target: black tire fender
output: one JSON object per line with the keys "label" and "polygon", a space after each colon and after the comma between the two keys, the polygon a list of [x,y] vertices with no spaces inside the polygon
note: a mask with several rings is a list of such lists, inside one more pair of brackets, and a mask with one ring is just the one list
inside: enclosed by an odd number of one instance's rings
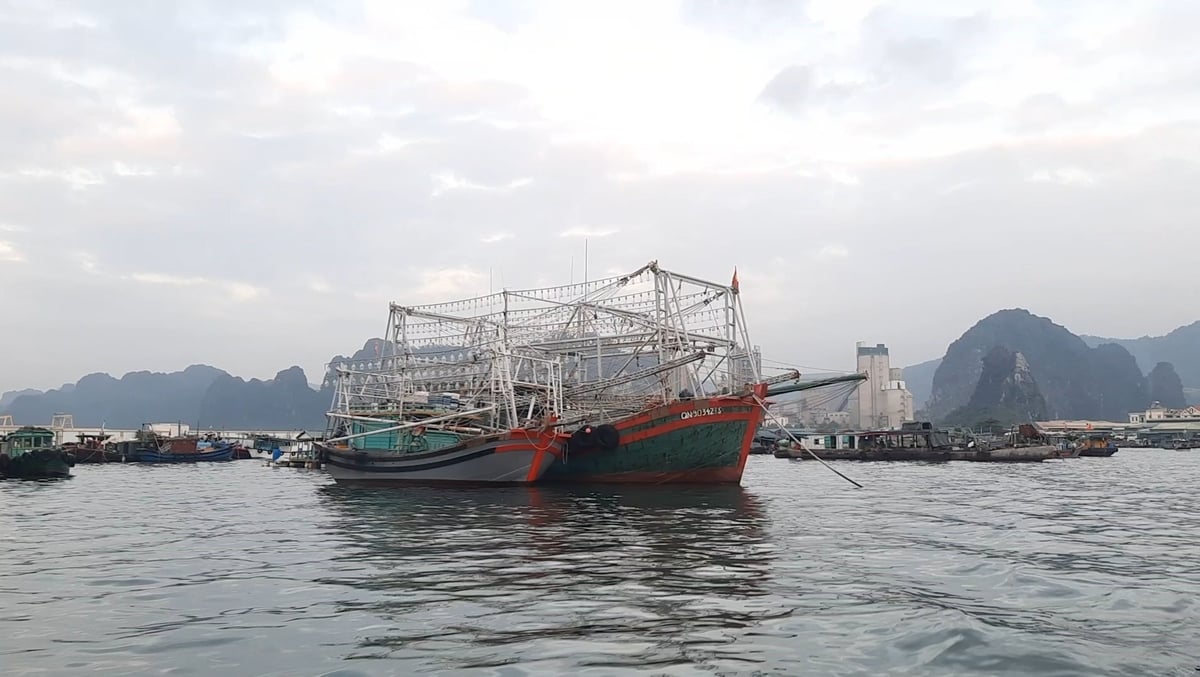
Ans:
{"label": "black tire fender", "polygon": [[580,449],[591,449],[597,447],[597,437],[596,428],[590,425],[584,425],[573,433],[569,442],[571,448]]}
{"label": "black tire fender", "polygon": [[598,444],[602,449],[610,451],[616,449],[620,443],[620,434],[618,430],[615,426],[608,424],[603,424],[595,428],[595,433]]}

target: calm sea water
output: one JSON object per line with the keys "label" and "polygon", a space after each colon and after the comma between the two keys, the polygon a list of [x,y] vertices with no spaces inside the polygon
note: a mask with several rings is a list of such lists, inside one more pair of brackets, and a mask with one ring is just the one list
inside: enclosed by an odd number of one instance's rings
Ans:
{"label": "calm sea water", "polygon": [[353,490],[338,488],[321,472],[265,468],[257,460],[187,467],[81,466],[67,482],[0,482],[0,671],[6,675],[143,674],[201,675],[574,674],[999,675],[1197,675],[1200,664],[1200,528],[1195,491],[1200,452],[1122,450],[1116,457],[1033,464],[836,464],[867,487],[855,489],[817,464],[753,457],[741,488],[556,488]]}

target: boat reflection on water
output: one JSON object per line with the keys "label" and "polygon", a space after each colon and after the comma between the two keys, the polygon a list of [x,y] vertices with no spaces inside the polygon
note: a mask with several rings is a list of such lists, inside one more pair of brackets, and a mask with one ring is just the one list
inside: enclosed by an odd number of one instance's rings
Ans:
{"label": "boat reflection on water", "polygon": [[788,614],[766,592],[774,550],[768,540],[763,502],[738,485],[651,487],[520,487],[456,489],[411,487],[401,491],[322,487],[322,500],[329,509],[339,545],[338,574],[322,582],[351,587],[355,592],[340,611],[366,613],[384,619],[379,632],[362,639],[350,657],[404,657],[437,669],[463,669],[512,664],[515,650],[522,662],[537,662],[542,669],[573,671],[584,666],[623,667],[691,663],[698,659],[746,667],[746,657],[722,633]]}

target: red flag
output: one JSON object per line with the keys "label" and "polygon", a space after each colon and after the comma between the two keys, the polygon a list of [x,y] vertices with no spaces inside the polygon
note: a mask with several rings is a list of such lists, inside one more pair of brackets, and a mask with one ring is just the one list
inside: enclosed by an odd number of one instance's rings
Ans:
{"label": "red flag", "polygon": [[731,284],[732,289],[735,291],[739,291],[739,284],[736,266],[735,268]]}

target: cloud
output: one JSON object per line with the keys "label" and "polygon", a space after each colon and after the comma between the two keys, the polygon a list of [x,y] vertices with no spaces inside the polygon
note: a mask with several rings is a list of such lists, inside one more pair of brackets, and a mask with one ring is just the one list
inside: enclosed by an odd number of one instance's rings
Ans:
{"label": "cloud", "polygon": [[560,233],[560,237],[583,238],[602,238],[621,232],[617,228],[594,228],[576,227],[567,230]]}
{"label": "cloud", "polygon": [[25,260],[24,256],[17,248],[15,244],[7,241],[0,240],[0,262],[22,262]]}
{"label": "cloud", "polygon": [[[11,387],[55,385],[89,371],[183,366],[204,360],[243,375],[270,375],[296,361],[313,370],[377,332],[388,299],[418,302],[484,293],[491,287],[554,284],[582,278],[581,238],[588,238],[589,277],[658,260],[675,270],[724,281],[739,263],[753,336],[776,360],[840,365],[856,339],[888,325],[895,356],[934,357],[965,327],[993,309],[1041,300],[1044,312],[1097,334],[1149,333],[1194,319],[1184,307],[1142,303],[1164,285],[1189,289],[1200,176],[1200,56],[1190,38],[1200,27],[1200,11],[1184,3],[1061,3],[1048,0],[894,3],[860,0],[640,3],[404,3],[265,0],[227,8],[65,1],[0,11],[0,76],[5,84],[0,119],[0,219],[5,257],[62,265],[0,265],[0,288],[24,290],[11,309],[44,318],[46,332],[0,334],[0,352],[66,355],[52,365],[18,364],[0,375]],[[1129,276],[1064,280],[1041,268],[1013,281],[991,243],[995,233],[1103,259],[1103,244],[1122,237]],[[904,281],[903,297],[935,299],[943,313],[918,327],[878,301],[879,279]],[[44,310],[67,297],[82,307],[105,307],[87,353],[71,349],[72,323]],[[149,306],[167,337],[145,350],[116,339]],[[873,272],[815,286],[804,270],[818,263],[832,269],[850,262]],[[1120,317],[1081,316],[1088,298],[1129,303]],[[276,332],[304,333],[281,363]],[[811,341],[793,340],[813,324],[835,328]],[[238,322],[194,322],[198,308]],[[1131,224],[1160,235],[1153,240],[1126,237]],[[777,310],[804,306],[803,322]],[[849,322],[847,309],[879,309]]]}
{"label": "cloud", "polygon": [[80,269],[85,273],[94,274],[99,272],[98,263],[96,257],[90,253],[81,251],[73,254],[71,258],[76,261]]}
{"label": "cloud", "polygon": [[860,184],[861,180],[858,175],[843,167],[830,167],[826,169],[826,174],[830,180],[838,184],[846,186],[856,186]]}
{"label": "cloud", "polygon": [[201,277],[186,277],[157,273],[131,273],[128,278],[138,282],[149,284],[156,284],[178,286],[189,286],[205,284],[210,284],[208,279]]}
{"label": "cloud", "polygon": [[154,176],[158,173],[154,168],[129,165],[119,161],[113,162],[112,170],[115,175],[121,177],[147,177]]}
{"label": "cloud", "polygon": [[265,290],[245,283],[235,282],[226,282],[221,285],[227,292],[231,300],[238,302],[244,302],[254,300],[262,296]]}
{"label": "cloud", "polygon": [[441,302],[470,297],[487,293],[487,276],[476,270],[464,266],[435,269],[426,269],[418,272],[416,285],[412,292],[412,301],[397,299],[401,304],[416,303],[428,303]]}
{"label": "cloud", "polygon": [[792,65],[781,69],[766,85],[759,95],[760,99],[778,104],[786,109],[795,108],[806,102],[813,90],[813,76],[811,67]]}
{"label": "cloud", "polygon": [[1019,131],[1042,131],[1051,129],[1068,120],[1072,112],[1072,108],[1059,93],[1041,92],[1029,96],[1022,100],[1014,109],[1012,115],[1013,126]]}
{"label": "cloud", "polygon": [[371,146],[355,151],[357,153],[369,155],[386,155],[402,151],[409,147],[424,142],[420,139],[406,138],[388,133],[384,133],[377,138]]}
{"label": "cloud", "polygon": [[820,260],[841,259],[847,258],[850,254],[849,250],[844,246],[836,244],[829,244],[822,247],[814,253],[814,257]]}
{"label": "cloud", "polygon": [[1064,167],[1053,169],[1042,169],[1035,172],[1028,178],[1032,182],[1046,182],[1064,185],[1089,185],[1096,182],[1096,178],[1092,173],[1077,167]]}
{"label": "cloud", "polygon": [[139,272],[131,274],[126,278],[140,283],[154,285],[163,285],[175,287],[205,287],[220,291],[226,299],[238,303],[251,301],[259,298],[264,295],[265,289],[241,282],[224,280],[214,280],[203,277],[176,276],[168,274]]}
{"label": "cloud", "polygon": [[[63,169],[49,169],[38,167],[21,168],[7,176],[11,178],[20,178],[36,180],[60,180],[74,189],[81,189],[93,186],[103,185],[105,181],[103,176],[92,170],[81,167],[74,167]],[[5,178],[1,174],[0,178]]]}
{"label": "cloud", "polygon": [[525,177],[516,178],[499,185],[487,185],[465,179],[452,172],[441,172],[431,176],[434,186],[431,196],[438,197],[448,192],[460,190],[483,191],[510,191],[525,187],[532,183],[532,179]]}

